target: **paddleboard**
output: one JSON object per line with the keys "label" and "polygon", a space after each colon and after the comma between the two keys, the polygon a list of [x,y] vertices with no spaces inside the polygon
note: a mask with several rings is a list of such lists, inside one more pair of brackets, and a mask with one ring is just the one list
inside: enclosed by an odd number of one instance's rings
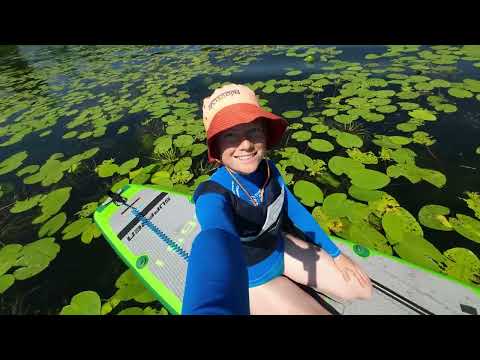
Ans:
{"label": "paddleboard", "polygon": [[[159,186],[129,184],[111,196],[98,207],[94,214],[94,219],[106,239],[115,251],[171,314],[181,314],[182,302],[189,256],[193,241],[201,230],[195,215],[195,208],[190,195],[163,189]],[[371,278],[374,289],[373,297],[368,300],[344,301],[332,298],[325,294],[319,295],[338,314],[420,314],[424,315],[439,314],[464,314],[477,315],[480,311],[480,289],[409,263],[397,257],[389,256],[342,239],[332,236],[332,239],[342,251],[360,264]]]}

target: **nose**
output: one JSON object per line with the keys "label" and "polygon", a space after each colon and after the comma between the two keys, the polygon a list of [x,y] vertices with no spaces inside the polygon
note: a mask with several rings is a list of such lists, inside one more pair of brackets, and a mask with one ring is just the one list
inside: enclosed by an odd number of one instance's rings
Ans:
{"label": "nose", "polygon": [[238,150],[243,150],[247,151],[252,149],[254,146],[253,142],[247,137],[243,137],[243,138],[238,146]]}

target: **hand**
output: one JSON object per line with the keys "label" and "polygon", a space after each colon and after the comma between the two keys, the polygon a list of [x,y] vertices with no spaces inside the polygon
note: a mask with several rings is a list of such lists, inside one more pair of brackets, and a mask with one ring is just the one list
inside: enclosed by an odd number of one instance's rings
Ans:
{"label": "hand", "polygon": [[360,267],[352,260],[348,256],[341,254],[333,259],[334,263],[337,268],[342,274],[346,282],[350,282],[350,275],[354,276],[362,287],[367,287],[370,283],[370,279]]}

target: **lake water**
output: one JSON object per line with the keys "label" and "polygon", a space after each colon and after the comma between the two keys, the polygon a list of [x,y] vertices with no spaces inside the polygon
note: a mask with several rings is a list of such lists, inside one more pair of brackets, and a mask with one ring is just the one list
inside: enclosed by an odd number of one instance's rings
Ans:
{"label": "lake water", "polygon": [[[156,155],[154,141],[168,132],[174,138],[190,133],[195,143],[205,143],[200,133],[202,100],[221,84],[230,82],[248,84],[275,114],[301,110],[301,116],[288,119],[291,125],[281,147],[294,147],[308,156],[326,162],[322,171],[331,174],[330,159],[335,156],[350,158],[346,149],[358,147],[363,153],[370,152],[380,158],[381,146],[374,143],[375,135],[402,136],[408,139],[389,138],[402,144],[390,144],[390,154],[402,147],[415,151],[415,166],[442,173],[447,181],[435,184],[419,178],[392,175],[387,168],[402,165],[393,159],[379,159],[377,164],[365,164],[366,168],[391,175],[388,185],[378,188],[396,199],[397,205],[410,213],[423,233],[419,240],[402,246],[418,246],[418,256],[410,256],[392,246],[396,241],[388,229],[382,229],[381,218],[365,220],[385,238],[385,244],[397,255],[444,273],[474,286],[480,285],[480,197],[477,201],[477,215],[473,205],[467,206],[465,192],[480,193],[480,51],[478,47],[448,46],[390,47],[384,46],[0,46],[0,195],[0,246],[11,244],[26,245],[40,239],[38,233],[45,222],[59,212],[65,212],[67,222],[51,235],[61,249],[44,270],[24,280],[17,279],[0,297],[0,313],[58,314],[74,295],[87,290],[95,291],[104,302],[116,292],[115,281],[127,268],[101,236],[85,244],[79,235],[67,240],[62,240],[64,228],[78,219],[83,205],[99,201],[116,182],[126,178],[139,182],[131,172],[151,164],[158,164],[157,169],[141,181],[148,184],[156,170],[174,171]],[[71,187],[70,196],[63,206],[40,223],[31,223],[41,213],[39,206],[20,212],[10,213],[16,202],[65,187]],[[34,164],[41,166],[52,156],[63,161],[93,148],[99,148],[97,152],[55,179],[41,183],[47,174],[57,173],[54,166],[36,180],[24,182],[31,174],[17,174],[21,169]],[[307,180],[321,188],[324,197],[337,192],[348,194],[353,176],[334,175],[339,186],[325,185],[277,151],[270,155],[278,164],[282,161],[294,181]],[[432,204],[447,207],[451,212],[440,217],[448,229],[439,230],[420,223],[418,213],[423,206]],[[118,165],[137,157],[139,163],[126,174],[101,177],[94,171],[103,161],[111,159]],[[333,151],[320,152],[313,149],[295,132],[308,131],[304,136],[329,141],[334,147]],[[201,175],[200,164],[205,164],[206,156],[205,152],[192,158],[191,172],[194,176],[184,186],[193,190],[195,179]],[[338,132],[354,134],[362,140],[361,146],[339,145]],[[23,151],[27,156],[9,171],[2,171],[1,162]],[[355,111],[373,112],[384,115],[382,120],[367,121]],[[411,131],[401,131],[396,125],[413,121],[418,127]],[[145,306],[132,300],[120,303],[113,313],[130,306]],[[320,123],[326,125],[330,131],[315,132],[312,127]],[[452,218],[461,213],[469,217],[468,224]],[[445,263],[434,265],[430,259],[442,257]],[[328,109],[336,109],[336,115],[321,114]],[[350,200],[367,205],[367,202],[349,196]],[[318,122],[304,121],[303,117],[315,117]],[[416,131],[427,132],[427,140],[421,134],[413,135]],[[13,274],[16,268],[10,266],[6,274]],[[455,105],[445,111],[441,104]],[[424,250],[431,243],[437,250]],[[393,94],[378,93],[383,90],[393,90]],[[371,99],[384,99],[373,105]],[[198,128],[189,131],[187,124]],[[184,126],[180,131],[172,125]],[[377,79],[367,86],[368,79]]]}

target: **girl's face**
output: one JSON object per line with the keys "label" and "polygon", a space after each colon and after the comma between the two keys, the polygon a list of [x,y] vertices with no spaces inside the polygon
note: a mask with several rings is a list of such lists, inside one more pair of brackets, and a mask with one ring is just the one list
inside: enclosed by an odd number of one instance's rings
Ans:
{"label": "girl's face", "polygon": [[266,140],[263,121],[259,119],[251,123],[238,125],[219,134],[217,144],[222,163],[233,171],[245,174],[249,174],[255,171],[265,155],[266,149]]}

